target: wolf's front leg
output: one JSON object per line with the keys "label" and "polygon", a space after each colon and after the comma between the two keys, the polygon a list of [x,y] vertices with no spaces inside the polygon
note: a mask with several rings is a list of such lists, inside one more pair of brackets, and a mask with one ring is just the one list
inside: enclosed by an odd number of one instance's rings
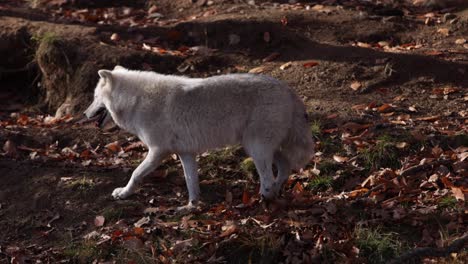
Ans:
{"label": "wolf's front leg", "polygon": [[124,199],[131,195],[136,189],[138,185],[144,177],[157,168],[164,157],[164,153],[162,151],[152,148],[150,148],[146,157],[142,163],[133,171],[131,178],[125,187],[117,188],[113,191],[112,196],[116,199]]}
{"label": "wolf's front leg", "polygon": [[188,153],[183,154],[179,154],[182,164],[187,187],[189,195],[189,202],[187,207],[193,207],[199,200],[199,192],[200,194],[199,185],[199,180],[197,171],[196,154]]}

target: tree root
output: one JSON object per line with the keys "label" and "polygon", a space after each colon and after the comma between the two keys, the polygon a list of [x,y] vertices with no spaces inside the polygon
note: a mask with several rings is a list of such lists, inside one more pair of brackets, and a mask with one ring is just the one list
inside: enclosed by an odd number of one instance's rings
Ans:
{"label": "tree root", "polygon": [[398,258],[389,263],[393,264],[402,263],[407,263],[411,260],[419,260],[419,262],[422,258],[429,257],[448,257],[451,253],[455,253],[460,251],[465,248],[468,243],[468,231],[460,238],[451,243],[450,245],[444,248],[437,248],[429,247],[417,248],[399,256]]}

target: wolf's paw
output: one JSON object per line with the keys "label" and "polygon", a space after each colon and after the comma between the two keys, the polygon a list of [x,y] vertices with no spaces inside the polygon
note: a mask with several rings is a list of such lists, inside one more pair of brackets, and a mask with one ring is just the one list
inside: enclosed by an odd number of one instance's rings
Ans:
{"label": "wolf's paw", "polygon": [[187,214],[201,211],[201,204],[200,202],[196,202],[194,203],[190,202],[190,203],[184,206],[177,207],[176,212],[177,214],[181,214],[183,215]]}
{"label": "wolf's paw", "polygon": [[113,198],[116,199],[125,199],[132,194],[124,187],[121,188],[116,188],[112,193]]}

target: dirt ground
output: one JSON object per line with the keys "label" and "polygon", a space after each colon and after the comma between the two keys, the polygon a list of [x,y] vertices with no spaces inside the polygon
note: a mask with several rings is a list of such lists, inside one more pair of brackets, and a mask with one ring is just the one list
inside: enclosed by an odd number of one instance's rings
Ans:
{"label": "dirt ground", "polygon": [[[0,142],[3,147],[0,154],[0,263],[390,263],[467,263],[466,195],[468,191],[468,41],[468,10],[459,3],[439,6],[416,6],[406,1],[361,1],[357,0],[289,1],[164,0],[160,1],[0,1]],[[146,153],[146,148],[134,137],[114,127],[99,130],[92,124],[79,122],[82,110],[90,103],[99,68],[112,68],[118,64],[130,68],[197,77],[240,72],[268,74],[286,82],[301,96],[310,114],[311,133],[316,141],[316,156],[304,170],[291,175],[280,200],[267,206],[259,201],[257,176],[251,162],[238,146],[200,154],[199,161],[203,205],[197,211],[186,215],[176,213],[175,208],[187,202],[187,195],[180,162],[172,155],[147,180],[129,200],[115,201],[110,196],[114,188],[123,186]]]}

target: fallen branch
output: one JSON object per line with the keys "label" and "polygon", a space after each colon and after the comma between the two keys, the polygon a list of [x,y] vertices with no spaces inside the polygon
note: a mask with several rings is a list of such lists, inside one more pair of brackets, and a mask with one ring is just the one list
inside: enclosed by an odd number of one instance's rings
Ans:
{"label": "fallen branch", "polygon": [[443,165],[450,164],[451,161],[449,160],[439,160],[437,161],[436,161],[420,165],[416,165],[408,168],[400,172],[400,176],[404,177],[407,176],[412,175],[421,171],[423,171],[437,165]]}
{"label": "fallen branch", "polygon": [[416,259],[420,260],[421,258],[428,257],[446,257],[453,253],[461,251],[468,243],[468,231],[460,238],[451,243],[450,245],[444,248],[437,248],[429,247],[417,248],[410,251],[400,256],[396,259],[389,263],[393,264],[406,263],[412,260]]}

